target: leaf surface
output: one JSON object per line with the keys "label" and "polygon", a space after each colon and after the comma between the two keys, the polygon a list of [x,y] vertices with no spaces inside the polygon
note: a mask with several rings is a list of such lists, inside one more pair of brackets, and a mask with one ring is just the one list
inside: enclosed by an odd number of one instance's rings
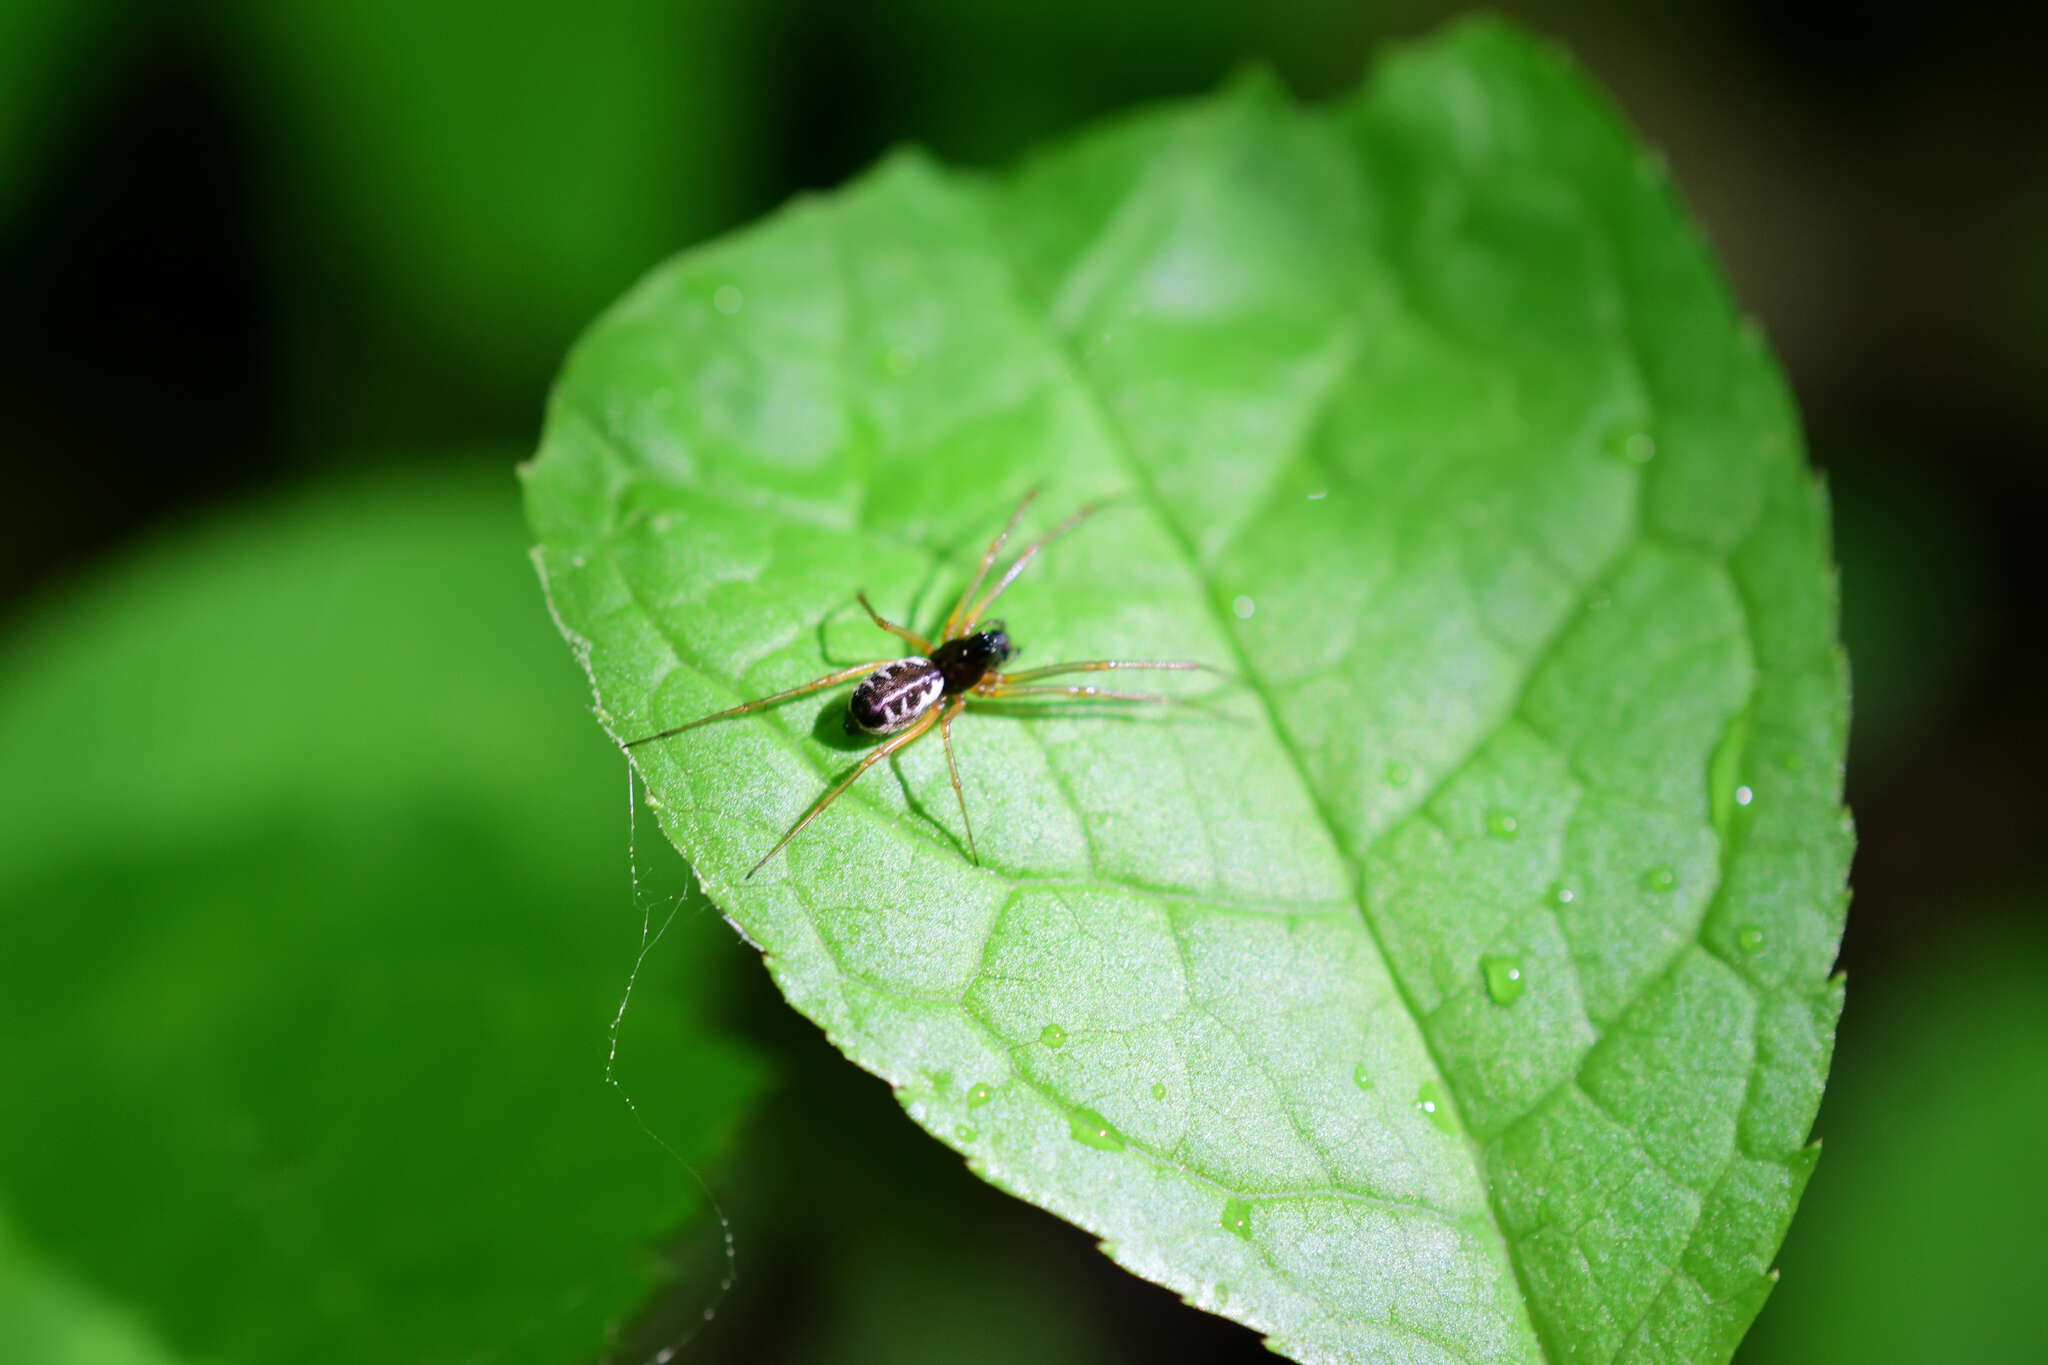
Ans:
{"label": "leaf surface", "polygon": [[1655,165],[1567,66],[1500,26],[1472,25],[1387,60],[1355,98],[1303,111],[1263,82],[1093,131],[994,180],[954,174],[913,155],[659,270],[592,329],[566,367],[527,491],[543,577],[613,735],[629,739],[894,649],[851,603],[864,586],[885,612],[934,630],[985,540],[1025,489],[1044,489],[1036,527],[1095,497],[1109,505],[1021,580],[1002,608],[1030,664],[1077,657],[1197,657],[1241,676],[1214,716],[968,717],[955,729],[982,865],[969,863],[940,747],[922,744],[870,775],[749,882],[742,874],[857,754],[836,738],[840,697],[812,698],[634,750],[672,839],[796,1005],[990,1181],[1097,1232],[1120,1264],[1254,1327],[1299,1360],[1697,1360],[1725,1358],[1754,1314],[1811,1159],[1805,1146],[1841,1000],[1830,980],[1850,837],[1839,799],[1846,702],[1822,498],[1803,464],[1790,395],[1754,328],[1743,323]]}
{"label": "leaf surface", "polygon": [[39,1365],[176,1365],[176,1358],[156,1342],[117,1305],[109,1304],[42,1261],[16,1234],[4,1212],[0,1209],[0,1359],[35,1362]]}
{"label": "leaf surface", "polygon": [[[20,1291],[18,1331],[94,1327],[103,1303],[107,1343],[125,1322],[176,1356],[206,1361],[585,1360],[673,1274],[660,1250],[719,1246],[716,1228],[677,1235],[703,1201],[690,1172],[651,1140],[605,1083],[608,1028],[633,965],[640,922],[631,900],[618,763],[575,714],[579,688],[533,598],[512,491],[499,466],[304,494],[161,545],[23,625],[0,664],[0,747],[10,767],[0,815],[0,1117],[0,1213],[10,1215],[21,1264],[44,1269]],[[624,1056],[661,1074],[664,1093],[625,1072],[651,1127],[690,1161],[708,1165],[762,1087],[761,1061],[706,1025],[725,934],[686,914],[640,973]],[[716,1270],[676,1292],[715,1298]]]}

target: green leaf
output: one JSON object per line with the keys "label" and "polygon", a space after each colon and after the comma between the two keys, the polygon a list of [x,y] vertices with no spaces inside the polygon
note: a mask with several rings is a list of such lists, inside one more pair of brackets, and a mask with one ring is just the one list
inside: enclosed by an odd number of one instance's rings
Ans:
{"label": "green leaf", "polygon": [[952,174],[914,155],[657,271],[584,338],[560,382],[527,496],[545,582],[615,738],[635,737],[889,650],[850,600],[864,586],[884,611],[933,628],[986,537],[1027,487],[1043,488],[1041,524],[1096,496],[1113,502],[1017,585],[1003,612],[1031,659],[1197,657],[1243,677],[1210,716],[967,718],[954,729],[983,865],[968,862],[940,748],[924,744],[866,779],[750,881],[742,875],[854,756],[835,740],[837,695],[714,725],[631,751],[710,896],[762,951],[784,995],[989,1180],[1099,1234],[1119,1264],[1256,1328],[1301,1360],[1723,1359],[1754,1315],[1812,1157],[1805,1146],[1841,1001],[1831,981],[1850,837],[1839,799],[1846,706],[1823,499],[1803,464],[1791,399],[1756,330],[1742,322],[1654,163],[1560,59],[1485,23],[1390,58],[1356,98],[1302,111],[1264,81],[1088,134],[996,180]]}
{"label": "green leaf", "polygon": [[95,67],[106,65],[104,56],[128,15],[124,0],[12,0],[0,8],[0,225],[8,224],[34,178],[61,145],[57,136],[73,106],[95,91]]}
{"label": "green leaf", "polygon": [[1818,1360],[2022,1361],[2039,1354],[2038,1245],[2048,1206],[2040,1177],[2040,1135],[2048,1126],[2048,1095],[2038,1082],[2048,1071],[2048,998],[2040,987],[2048,966],[2048,943],[2038,934],[2048,897],[2036,890],[1997,918],[2021,932],[1956,931],[1984,918],[1980,907],[1952,906],[1927,921],[1935,930],[1911,953],[1911,971],[1873,972],[1874,987],[1858,992],[1855,1028],[1846,1036],[1824,1112],[1830,1158],[1784,1251],[1785,1284],[1741,1352],[1742,1365],[1795,1365]]}
{"label": "green leaf", "polygon": [[[514,499],[503,466],[306,495],[160,546],[19,630],[0,666],[0,749],[9,756],[0,867],[0,1191],[25,1245],[139,1319],[177,1354],[204,1360],[585,1359],[672,1274],[662,1249],[718,1248],[717,1228],[677,1235],[704,1208],[697,1184],[605,1086],[607,1035],[642,934],[628,876],[621,765],[575,713],[580,690],[533,599]],[[692,1164],[712,1161],[760,1087],[761,1064],[706,1026],[730,943],[708,914],[684,914],[640,973],[626,1056],[664,1077],[643,1108],[651,1127]],[[716,1274],[676,1292],[715,1297]]]}
{"label": "green leaf", "polygon": [[228,10],[250,79],[266,94],[269,120],[281,129],[279,171],[295,178],[304,232],[320,245],[319,271],[338,272],[344,289],[368,289],[401,320],[401,343],[431,342],[478,358],[484,372],[529,371],[537,375],[577,324],[655,257],[676,233],[729,221],[748,194],[748,149],[762,122],[751,104],[743,8],[713,0],[688,5],[646,0],[575,10],[549,0],[509,0],[484,15],[459,0],[366,0],[344,5],[283,5],[246,0]]}
{"label": "green leaf", "polygon": [[118,1305],[108,1303],[40,1259],[17,1235],[4,1211],[0,1209],[0,1359],[48,1365],[173,1365],[175,1359]]}

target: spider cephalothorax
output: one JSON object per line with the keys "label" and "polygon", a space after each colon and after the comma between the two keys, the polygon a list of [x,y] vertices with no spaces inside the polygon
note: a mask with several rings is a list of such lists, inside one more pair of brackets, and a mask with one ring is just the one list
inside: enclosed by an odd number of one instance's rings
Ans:
{"label": "spider cephalothorax", "polygon": [[991,621],[982,629],[956,639],[945,640],[932,652],[931,659],[943,676],[946,695],[955,695],[970,691],[981,684],[989,673],[1000,668],[1015,652],[1002,621]]}

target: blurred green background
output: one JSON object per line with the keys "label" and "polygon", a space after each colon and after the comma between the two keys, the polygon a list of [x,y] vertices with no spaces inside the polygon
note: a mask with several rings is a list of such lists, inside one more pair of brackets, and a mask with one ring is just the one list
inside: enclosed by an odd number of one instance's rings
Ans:
{"label": "blurred green background", "polygon": [[[1310,99],[1351,86],[1381,41],[1429,30],[1455,11],[1437,3],[939,3],[360,0],[359,4],[0,0],[0,446],[11,496],[0,587],[0,1360],[517,1359],[651,1356],[758,1361],[1268,1359],[1254,1338],[1116,1270],[1079,1232],[978,1184],[777,1000],[756,960],[699,900],[648,828],[630,859],[624,765],[604,745],[525,564],[511,462],[534,446],[547,381],[580,326],[656,260],[807,189],[829,188],[901,140],[989,167],[1105,111],[1204,90],[1255,61]],[[1571,48],[1669,162],[1734,282],[1786,362],[1833,493],[1857,705],[1848,792],[1862,833],[1844,964],[1851,978],[1817,1172],[1743,1362],[2038,1359],[2036,1234],[2048,1211],[2031,1153],[2048,1112],[2048,847],[2039,517],[2048,491],[2048,154],[2039,79],[2048,51],[2025,6],[1554,2],[1500,7]],[[609,1026],[646,934],[676,912],[640,973],[608,1088]]]}

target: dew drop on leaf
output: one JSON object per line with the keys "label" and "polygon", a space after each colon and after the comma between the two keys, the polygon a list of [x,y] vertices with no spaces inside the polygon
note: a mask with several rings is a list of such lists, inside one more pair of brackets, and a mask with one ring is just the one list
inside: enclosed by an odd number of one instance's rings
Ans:
{"label": "dew drop on leaf", "polygon": [[1749,785],[1740,785],[1735,789],[1734,796],[1735,803],[1739,806],[1747,807],[1754,801],[1754,791]]}
{"label": "dew drop on leaf", "polygon": [[1519,959],[1513,956],[1499,955],[1487,955],[1481,959],[1482,972],[1488,994],[1496,1004],[1504,1006],[1513,1004],[1524,992],[1526,984]]}
{"label": "dew drop on leaf", "polygon": [[1252,1207],[1247,1201],[1233,1198],[1227,1201],[1223,1208],[1221,1219],[1222,1226],[1234,1235],[1247,1241],[1251,1239]]}
{"label": "dew drop on leaf", "polygon": [[1497,839],[1513,839],[1519,828],[1518,818],[1512,813],[1504,810],[1496,809],[1489,812],[1486,818],[1486,827],[1488,834]]}
{"label": "dew drop on leaf", "polygon": [[713,294],[713,305],[720,313],[730,316],[739,313],[744,303],[742,291],[734,285],[727,284],[719,287]]}
{"label": "dew drop on leaf", "polygon": [[1409,767],[1404,763],[1397,761],[1388,764],[1385,770],[1385,779],[1390,786],[1398,787],[1405,786],[1410,779],[1411,773]]}
{"label": "dew drop on leaf", "polygon": [[1357,1087],[1362,1090],[1373,1090],[1373,1083],[1370,1075],[1364,1063],[1360,1062],[1354,1067],[1353,1080]]}
{"label": "dew drop on leaf", "polygon": [[1126,1144],[1123,1135],[1099,1113],[1086,1108],[1076,1108],[1069,1113],[1071,1133],[1074,1139],[1088,1146],[1107,1151],[1122,1151]]}
{"label": "dew drop on leaf", "polygon": [[1066,1031],[1057,1023],[1048,1023],[1042,1029],[1040,1035],[1041,1041],[1047,1046],[1056,1049],[1062,1047],[1066,1039]]}
{"label": "dew drop on leaf", "polygon": [[968,1125],[962,1124],[955,1127],[955,1135],[961,1142],[973,1142],[978,1135],[976,1130]]}
{"label": "dew drop on leaf", "polygon": [[1646,889],[1656,892],[1670,891],[1676,886],[1677,880],[1675,871],[1669,865],[1659,865],[1650,869],[1644,876],[1643,884]]}
{"label": "dew drop on leaf", "polygon": [[1443,1132],[1454,1135],[1457,1131],[1457,1125],[1449,1109],[1448,1102],[1438,1081],[1432,1079],[1421,1083],[1415,1107]]}
{"label": "dew drop on leaf", "polygon": [[1752,954],[1761,951],[1765,942],[1765,937],[1761,929],[1753,925],[1744,925],[1737,932],[1737,944],[1742,952]]}
{"label": "dew drop on leaf", "polygon": [[1162,1083],[1155,1083],[1152,1087],[1152,1095],[1155,1101],[1162,1101],[1166,1098],[1167,1092],[1167,1087]]}
{"label": "dew drop on leaf", "polygon": [[970,1108],[975,1108],[985,1104],[992,1098],[993,1092],[991,1087],[985,1083],[977,1083],[969,1091],[967,1095],[967,1103]]}
{"label": "dew drop on leaf", "polygon": [[1578,898],[1575,889],[1565,882],[1552,883],[1548,896],[1549,900],[1557,906],[1564,906],[1572,904]]}

